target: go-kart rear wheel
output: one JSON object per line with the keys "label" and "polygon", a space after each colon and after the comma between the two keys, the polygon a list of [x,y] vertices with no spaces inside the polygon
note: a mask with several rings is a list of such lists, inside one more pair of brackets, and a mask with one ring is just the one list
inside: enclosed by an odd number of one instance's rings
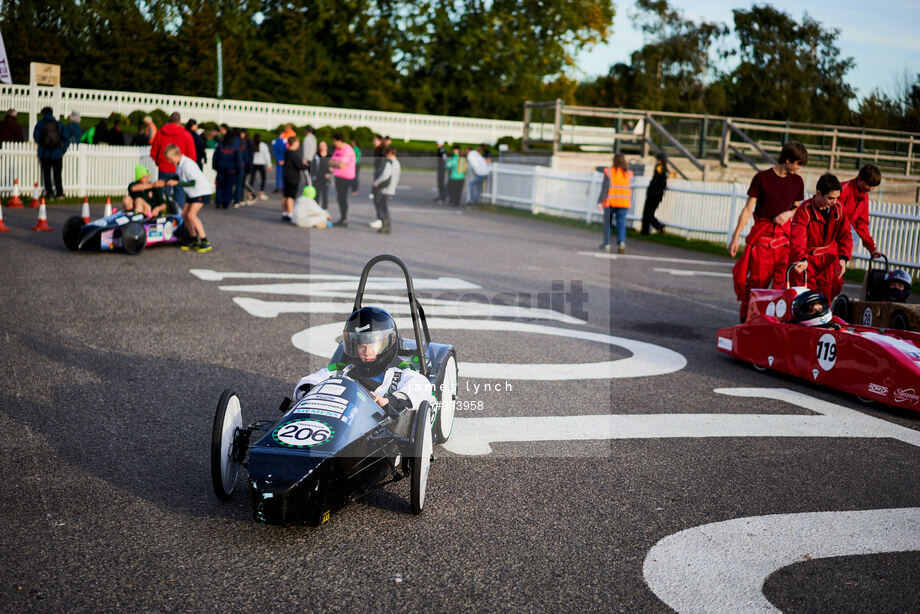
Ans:
{"label": "go-kart rear wheel", "polygon": [[211,455],[211,471],[212,483],[216,496],[223,501],[229,500],[235,485],[239,471],[239,465],[233,460],[234,444],[237,435],[242,426],[241,408],[239,398],[235,390],[227,389],[221,394],[215,414],[212,432]]}
{"label": "go-kart rear wheel", "polygon": [[844,294],[839,294],[833,301],[831,310],[833,315],[840,318],[846,322],[850,322],[850,299]]}
{"label": "go-kart rear wheel", "polygon": [[434,426],[435,436],[435,443],[444,443],[449,439],[452,429],[455,413],[458,383],[458,370],[454,353],[450,354],[445,364],[444,372],[439,384],[440,403]]}
{"label": "go-kart rear wheel", "polygon": [[910,326],[906,317],[902,312],[896,312],[892,318],[891,322],[890,329],[898,330],[910,331]]}
{"label": "go-kart rear wheel", "polygon": [[63,240],[67,248],[72,251],[77,251],[79,248],[80,235],[85,223],[80,216],[71,216],[65,223],[62,232]]}
{"label": "go-kart rear wheel", "polygon": [[417,412],[413,430],[414,438],[414,446],[411,465],[410,502],[412,514],[417,515],[421,513],[424,505],[427,486],[427,481],[433,447],[433,439],[431,425],[431,408],[426,401]]}
{"label": "go-kart rear wheel", "polygon": [[130,222],[122,228],[121,235],[123,248],[126,253],[132,255],[138,254],[145,248],[147,236],[145,226],[136,222]]}
{"label": "go-kart rear wheel", "polygon": [[755,370],[756,370],[760,372],[764,372],[768,370],[768,367],[759,365],[755,363],[751,363]]}

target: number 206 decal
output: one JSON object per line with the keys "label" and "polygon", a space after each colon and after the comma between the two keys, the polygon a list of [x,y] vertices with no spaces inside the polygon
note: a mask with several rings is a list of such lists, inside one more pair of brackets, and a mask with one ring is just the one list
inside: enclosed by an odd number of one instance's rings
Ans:
{"label": "number 206 decal", "polygon": [[314,420],[299,420],[286,423],[276,428],[272,435],[275,441],[285,446],[301,448],[321,444],[334,439],[334,430],[326,423]]}

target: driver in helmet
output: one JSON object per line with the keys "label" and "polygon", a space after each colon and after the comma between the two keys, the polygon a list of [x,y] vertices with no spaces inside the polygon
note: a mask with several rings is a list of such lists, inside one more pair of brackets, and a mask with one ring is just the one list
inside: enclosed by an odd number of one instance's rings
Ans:
{"label": "driver in helmet", "polygon": [[827,300],[822,293],[811,290],[804,290],[797,295],[792,304],[793,321],[807,326],[822,327],[828,326],[833,321],[833,315],[831,311]]}
{"label": "driver in helmet", "polygon": [[912,284],[912,278],[908,273],[901,269],[897,269],[888,272],[885,277],[885,287],[887,300],[893,302],[906,302],[910,295]]}
{"label": "driver in helmet", "polygon": [[397,362],[400,339],[395,322],[385,310],[375,307],[363,307],[351,314],[345,323],[343,334],[344,353],[348,363],[335,363],[301,379],[295,388],[293,397],[295,402],[303,398],[312,387],[334,376],[347,376],[357,381],[371,392],[375,400],[387,413],[398,414],[407,409],[418,409],[424,401],[431,398],[433,388],[427,378],[413,369],[410,362]]}

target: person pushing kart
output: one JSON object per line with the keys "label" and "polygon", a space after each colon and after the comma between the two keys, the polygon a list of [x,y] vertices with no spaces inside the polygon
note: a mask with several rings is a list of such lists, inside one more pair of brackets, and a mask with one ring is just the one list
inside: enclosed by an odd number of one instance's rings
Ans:
{"label": "person pushing kart", "polygon": [[364,307],[352,313],[345,323],[343,335],[343,347],[348,363],[335,363],[303,378],[296,385],[293,396],[295,402],[299,401],[315,386],[332,377],[345,376],[352,378],[370,391],[378,405],[388,414],[396,417],[409,408],[417,410],[423,402],[432,398],[433,388],[427,378],[414,370],[409,362],[397,362],[400,340],[395,322],[385,310],[375,307]]}

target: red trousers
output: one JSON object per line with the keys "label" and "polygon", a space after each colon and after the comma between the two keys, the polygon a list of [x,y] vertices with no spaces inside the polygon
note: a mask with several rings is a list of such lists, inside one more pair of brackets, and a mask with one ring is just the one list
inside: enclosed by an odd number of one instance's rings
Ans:
{"label": "red trousers", "polygon": [[745,252],[733,268],[734,286],[740,302],[740,319],[746,321],[751,289],[758,288],[785,288],[786,284],[786,270],[789,253],[789,243],[788,236],[783,227],[778,227],[768,220],[757,220],[748,235],[749,242],[745,248]]}
{"label": "red trousers", "polygon": [[[807,280],[806,286],[810,289],[819,292],[825,296],[830,304],[839,293],[843,283],[839,276],[840,268],[838,256],[833,252],[818,256],[813,255],[808,257]],[[793,272],[790,278],[795,285],[803,285],[802,274]]]}

